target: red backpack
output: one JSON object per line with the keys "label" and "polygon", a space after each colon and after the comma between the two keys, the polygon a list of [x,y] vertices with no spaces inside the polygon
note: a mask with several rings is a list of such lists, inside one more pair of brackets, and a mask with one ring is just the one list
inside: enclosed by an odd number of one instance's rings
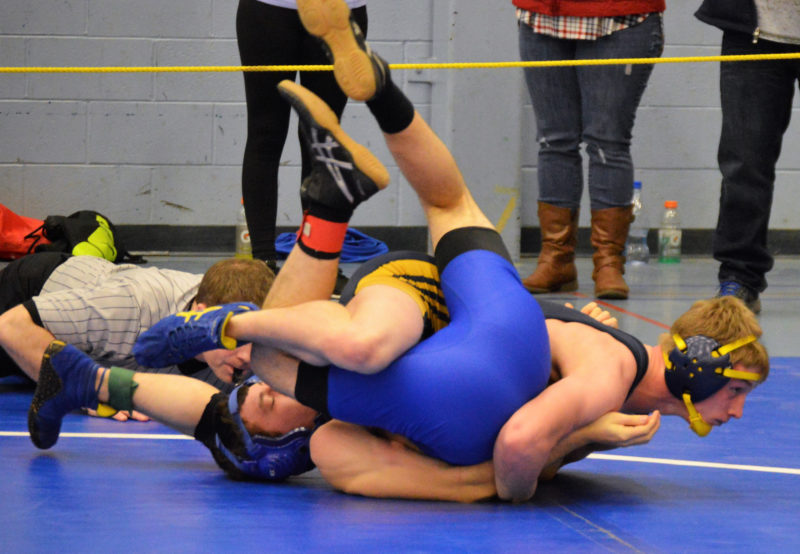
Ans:
{"label": "red backpack", "polygon": [[68,216],[50,215],[44,221],[18,215],[0,204],[0,259],[16,259],[32,252],[66,252],[75,255],[90,255],[106,259],[115,263],[145,263],[143,256],[130,254],[117,235],[116,227],[108,218],[97,212],[89,210],[81,210]]}
{"label": "red backpack", "polygon": [[0,203],[0,259],[15,259],[23,256],[33,251],[36,246],[51,243],[43,235],[43,221],[33,218],[18,215],[4,205]]}

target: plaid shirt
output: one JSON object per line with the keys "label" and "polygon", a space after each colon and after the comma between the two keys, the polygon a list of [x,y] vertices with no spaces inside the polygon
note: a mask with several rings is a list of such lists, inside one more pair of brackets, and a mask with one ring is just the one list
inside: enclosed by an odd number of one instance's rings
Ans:
{"label": "plaid shirt", "polygon": [[533,32],[561,39],[593,40],[636,25],[644,21],[650,14],[636,14],[621,16],[602,17],[554,16],[536,13],[517,8],[516,13],[519,22],[531,27]]}

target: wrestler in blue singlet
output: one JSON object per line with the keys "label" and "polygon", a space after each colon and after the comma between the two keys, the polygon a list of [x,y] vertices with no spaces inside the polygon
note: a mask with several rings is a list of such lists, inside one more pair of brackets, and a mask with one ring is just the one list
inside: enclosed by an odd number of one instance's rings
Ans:
{"label": "wrestler in blue singlet", "polygon": [[382,371],[373,375],[364,375],[334,367],[329,368],[327,382],[327,411],[334,418],[361,425],[376,427],[408,437],[426,454],[453,464],[468,465],[490,460],[495,440],[501,428],[514,412],[544,389],[550,372],[549,342],[542,312],[538,304],[524,288],[499,236],[493,229],[467,228],[453,231],[444,236],[437,247],[435,260],[440,270],[441,284],[451,321],[449,325],[418,344]]}

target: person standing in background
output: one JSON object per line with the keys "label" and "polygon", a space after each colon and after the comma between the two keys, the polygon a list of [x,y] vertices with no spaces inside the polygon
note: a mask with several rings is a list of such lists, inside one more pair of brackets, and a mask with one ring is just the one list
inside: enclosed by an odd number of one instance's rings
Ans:
{"label": "person standing in background", "polygon": [[[522,282],[533,294],[577,290],[578,284],[574,261],[583,178],[580,144],[585,143],[589,160],[588,183],[591,206],[591,241],[593,248],[595,294],[597,298],[626,299],[630,290],[624,279],[624,248],[632,216],[631,208],[633,169],[630,148],[635,115],[654,64],[526,68],[525,75],[536,118],[539,149],[537,166],[539,187],[538,212],[542,236],[542,246],[536,270]],[[573,0],[512,0],[518,11],[520,57],[525,61],[660,57],[663,50],[663,22],[664,0],[595,1]]]}
{"label": "person standing in background", "polygon": [[[278,173],[281,156],[288,132],[291,106],[278,95],[277,84],[284,79],[295,80],[295,71],[243,72],[247,110],[247,135],[242,172],[242,189],[245,212],[254,258],[264,260],[273,270],[277,267],[275,246],[278,193]],[[329,61],[319,42],[307,33],[299,19],[295,0],[240,0],[236,18],[237,40],[242,65],[328,65]],[[331,71],[301,72],[300,82],[323,99],[339,117],[343,112],[347,99],[338,86]],[[355,21],[366,35],[367,29],[366,0],[348,0]],[[301,182],[311,170],[310,155],[301,142],[302,166]]]}
{"label": "person standing in background", "polygon": [[[718,151],[718,162],[722,177],[718,222],[714,233],[712,246],[714,258],[721,263],[718,272],[719,288],[717,296],[735,296],[743,300],[756,314],[762,309],[759,294],[767,288],[765,275],[773,266],[774,260],[767,247],[767,235],[774,189],[776,163],[780,154],[783,136],[790,122],[794,90],[800,76],[800,59],[720,63],[720,82],[722,125]],[[796,0],[705,0],[695,15],[700,20],[723,30],[721,55],[777,54],[800,51],[800,3]]]}

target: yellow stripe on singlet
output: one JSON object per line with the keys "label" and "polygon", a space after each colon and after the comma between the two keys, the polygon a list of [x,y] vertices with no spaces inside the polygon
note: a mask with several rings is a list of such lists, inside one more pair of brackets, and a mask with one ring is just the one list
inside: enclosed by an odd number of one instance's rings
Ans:
{"label": "yellow stripe on singlet", "polygon": [[412,259],[399,259],[387,262],[360,279],[356,288],[356,293],[368,286],[380,284],[394,287],[408,294],[418,305],[422,313],[425,323],[424,337],[445,327],[449,322],[449,315],[441,289],[438,271],[435,265],[427,261]]}

